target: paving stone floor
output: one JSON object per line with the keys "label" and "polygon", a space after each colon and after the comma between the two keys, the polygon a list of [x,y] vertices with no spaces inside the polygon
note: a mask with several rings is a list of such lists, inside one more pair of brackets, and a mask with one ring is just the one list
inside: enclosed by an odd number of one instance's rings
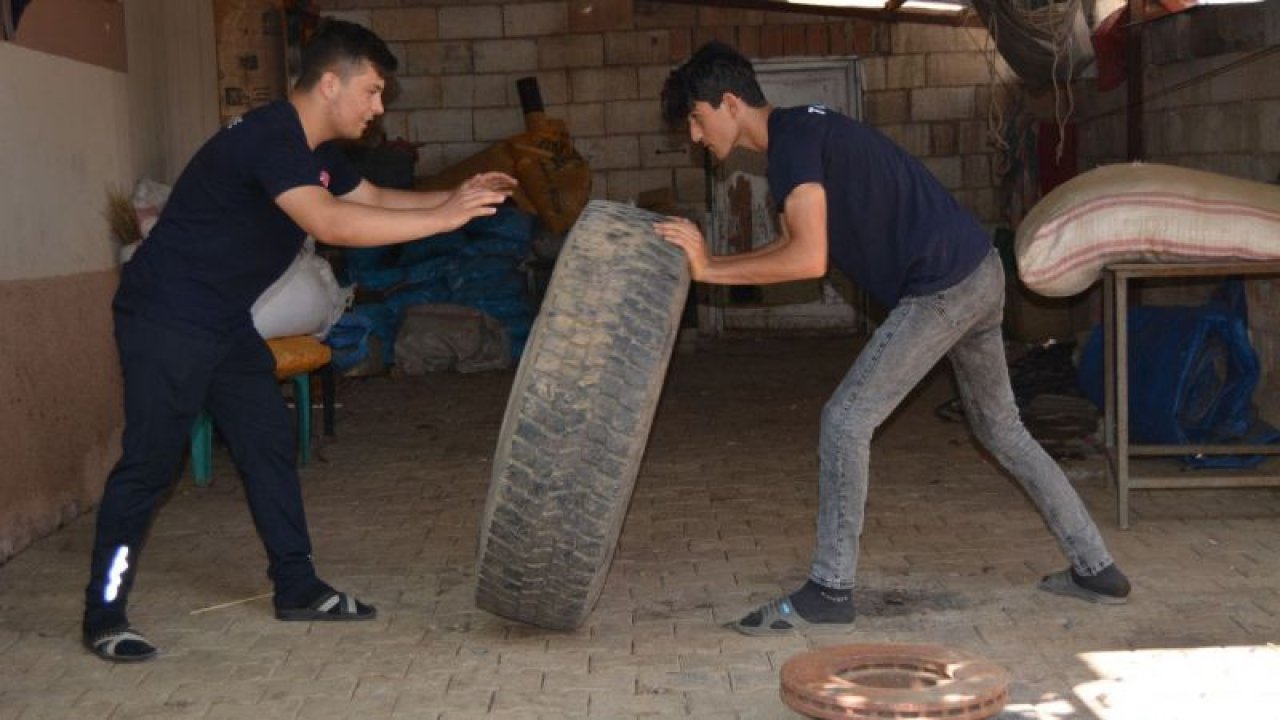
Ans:
{"label": "paving stone floor", "polygon": [[271,618],[262,554],[226,453],[216,453],[214,485],[197,489],[185,475],[157,518],[133,598],[132,621],[164,649],[161,659],[133,666],[112,666],[86,654],[78,645],[78,621],[93,515],[78,518],[0,567],[0,718],[621,718],[795,718],[778,697],[779,669],[789,657],[829,643],[932,643],[973,652],[1006,666],[1013,678],[1004,719],[1280,718],[1280,650],[1280,491],[1269,489],[1150,491],[1133,494],[1133,529],[1119,531],[1099,454],[1065,463],[1135,587],[1131,605],[1102,608],[1037,592],[1035,581],[1065,563],[1029,502],[970,440],[962,424],[944,422],[932,410],[952,395],[946,374],[936,374],[881,431],[873,447],[873,478],[857,596],[861,619],[848,635],[749,639],[720,625],[803,580],[813,542],[817,424],[820,407],[856,352],[857,340],[840,337],[772,337],[710,342],[675,358],[611,572],[597,609],[577,632],[550,632],[501,620],[472,605],[473,566],[478,526],[511,373],[351,380],[341,386],[337,438],[325,440],[303,477],[318,565],[325,579],[379,606],[376,621],[356,624],[280,623]]}

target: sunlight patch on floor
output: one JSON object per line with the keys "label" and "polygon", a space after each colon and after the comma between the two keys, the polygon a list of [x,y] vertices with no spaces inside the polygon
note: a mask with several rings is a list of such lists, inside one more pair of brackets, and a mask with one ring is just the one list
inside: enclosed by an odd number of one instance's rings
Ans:
{"label": "sunlight patch on floor", "polygon": [[1083,653],[1080,657],[1100,679],[1077,685],[1075,692],[1080,701],[1100,720],[1202,720],[1206,718],[1252,718],[1273,717],[1280,704],[1280,686],[1275,681],[1280,675],[1280,646],[1270,644],[1251,646],[1153,649]]}

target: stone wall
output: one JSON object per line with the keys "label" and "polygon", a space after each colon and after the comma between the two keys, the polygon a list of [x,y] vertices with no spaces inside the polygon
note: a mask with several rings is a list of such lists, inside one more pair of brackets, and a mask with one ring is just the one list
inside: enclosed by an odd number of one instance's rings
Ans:
{"label": "stone wall", "polygon": [[1009,77],[1004,63],[984,50],[986,31],[906,23],[892,24],[791,12],[767,12],[624,0],[471,3],[403,0],[322,0],[316,4],[327,14],[366,24],[388,40],[402,62],[400,95],[391,101],[383,123],[388,136],[423,142],[417,172],[428,175],[524,128],[514,81],[527,75],[537,76],[548,114],[566,120],[577,148],[592,165],[594,197],[632,202],[642,190],[668,187],[682,205],[699,206],[705,201],[702,157],[681,134],[670,133],[661,123],[658,96],[669,70],[707,40],[724,40],[757,59],[856,55],[864,58],[866,118],[919,157],[987,223],[998,222],[990,146],[986,134],[993,62],[999,78]]}
{"label": "stone wall", "polygon": [[[1263,182],[1280,182],[1280,52],[1280,3],[1269,2],[1251,5],[1207,7],[1152,21],[1146,26],[1144,78],[1147,99],[1143,117],[1147,161],[1190,167]],[[1264,418],[1280,425],[1280,280],[1248,280],[1251,338],[1262,364],[1263,382],[1254,397]],[[1082,169],[1126,160],[1125,87],[1101,95],[1084,83],[1077,90]],[[1207,292],[1203,283],[1148,292],[1146,300],[1159,303],[1200,302]]]}

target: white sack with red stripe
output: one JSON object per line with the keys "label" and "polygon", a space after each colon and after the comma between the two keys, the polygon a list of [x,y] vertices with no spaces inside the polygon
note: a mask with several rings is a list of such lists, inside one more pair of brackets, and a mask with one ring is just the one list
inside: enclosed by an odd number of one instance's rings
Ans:
{"label": "white sack with red stripe", "polygon": [[1018,228],[1015,247],[1020,278],[1027,287],[1045,296],[1066,297],[1083,291],[1096,281],[1105,265],[1122,262],[1159,262],[1163,263],[1238,260],[1280,260],[1280,187],[1206,172],[1165,165],[1136,163],[1101,167],[1082,174],[1054,189],[1034,206]]}

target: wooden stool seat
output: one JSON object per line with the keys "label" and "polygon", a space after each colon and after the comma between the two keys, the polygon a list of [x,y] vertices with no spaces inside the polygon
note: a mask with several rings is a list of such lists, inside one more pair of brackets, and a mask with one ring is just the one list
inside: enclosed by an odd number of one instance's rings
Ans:
{"label": "wooden stool seat", "polygon": [[[332,357],[331,348],[310,335],[268,339],[267,344],[275,359],[276,366],[275,375],[279,381],[291,381],[297,416],[299,465],[304,467],[310,457],[311,437],[311,372],[328,367]],[[197,417],[191,432],[191,457],[192,473],[198,486],[208,486],[212,472],[212,447],[213,425],[211,416],[203,410]],[[332,404],[332,384],[325,382],[326,433],[331,433],[330,408]]]}

